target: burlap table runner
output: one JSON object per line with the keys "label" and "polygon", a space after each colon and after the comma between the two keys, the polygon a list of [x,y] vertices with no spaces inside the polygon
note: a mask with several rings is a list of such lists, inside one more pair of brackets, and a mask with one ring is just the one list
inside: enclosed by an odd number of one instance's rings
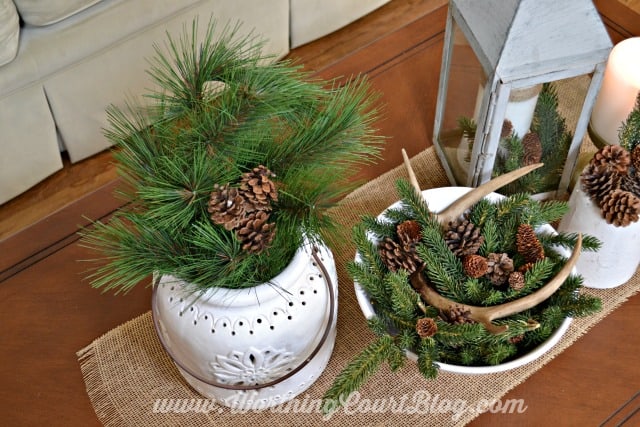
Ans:
{"label": "burlap table runner", "polygon": [[[318,402],[335,377],[350,359],[367,345],[373,337],[367,327],[354,295],[353,284],[345,270],[345,262],[354,256],[354,245],[347,239],[338,247],[333,247],[339,274],[339,309],[337,342],[327,369],[314,385],[296,399],[294,404],[272,410],[254,411],[238,414],[227,408],[218,407],[193,391],[181,377],[157,339],[149,312],[112,330],[77,353],[89,396],[99,419],[106,426],[201,426],[205,425],[228,426],[278,426],[282,425],[315,426],[319,425],[388,426],[433,426],[464,425],[477,416],[471,410],[460,413],[445,410],[441,414],[428,405],[416,406],[411,402],[423,401],[428,395],[441,401],[464,402],[472,408],[483,399],[498,399],[539,369],[570,345],[591,327],[640,289],[640,279],[638,273],[626,284],[612,290],[588,290],[603,299],[603,310],[595,316],[574,320],[568,331],[557,346],[537,360],[523,367],[499,374],[467,376],[441,372],[436,380],[424,380],[410,361],[400,372],[391,373],[385,365],[360,391],[360,400],[324,421],[318,407]],[[362,186],[347,197],[331,213],[348,230],[359,220],[362,213],[377,214],[397,200],[394,183],[397,179],[407,177],[404,167],[397,168]],[[412,163],[423,189],[448,185],[448,181],[434,151],[431,147],[413,158]],[[370,407],[375,401],[390,404],[404,400],[405,404],[379,413]]]}

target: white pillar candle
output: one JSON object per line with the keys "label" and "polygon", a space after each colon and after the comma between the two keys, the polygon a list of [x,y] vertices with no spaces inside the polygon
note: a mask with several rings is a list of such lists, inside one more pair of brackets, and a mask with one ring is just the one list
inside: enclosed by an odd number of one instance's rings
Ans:
{"label": "white pillar candle", "polygon": [[509,120],[512,124],[514,134],[521,138],[529,131],[532,122],[539,93],[541,89],[542,85],[538,85],[520,89],[512,89],[505,114],[505,119]]}
{"label": "white pillar candle", "polygon": [[610,53],[604,75],[603,82],[591,115],[591,130],[595,132],[598,137],[608,144],[619,144],[618,131],[634,107],[637,95],[640,90],[640,36],[624,40],[616,45]]}

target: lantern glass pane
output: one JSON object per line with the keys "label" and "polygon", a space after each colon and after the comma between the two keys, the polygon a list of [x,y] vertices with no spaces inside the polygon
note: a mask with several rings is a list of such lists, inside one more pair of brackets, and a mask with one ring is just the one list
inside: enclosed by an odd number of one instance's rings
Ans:
{"label": "lantern glass pane", "polygon": [[438,102],[443,102],[441,122],[434,139],[436,144],[438,144],[457,185],[466,185],[470,156],[469,147],[471,146],[482,103],[483,89],[486,83],[486,77],[479,60],[465,36],[454,21],[453,26],[453,43],[450,47],[450,62],[446,95],[445,99],[439,99]]}
{"label": "lantern glass pane", "polygon": [[[565,169],[574,167],[577,153],[580,149],[589,150],[590,143],[586,137],[586,144],[581,144],[584,131],[578,130],[580,139],[574,150],[574,156],[569,158],[570,149],[574,143],[578,122],[584,108],[586,94],[591,80],[588,74],[535,85],[512,88],[503,118],[495,117],[496,125],[501,124],[501,132],[492,173],[494,177],[530,164],[541,162],[545,165],[504,188],[499,191],[504,194],[512,194],[522,192],[551,196],[559,189]],[[571,178],[571,170],[565,176]]]}

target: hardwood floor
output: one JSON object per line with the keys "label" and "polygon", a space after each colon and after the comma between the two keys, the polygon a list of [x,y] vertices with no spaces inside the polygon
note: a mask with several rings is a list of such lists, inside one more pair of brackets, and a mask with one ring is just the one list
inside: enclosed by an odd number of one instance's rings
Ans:
{"label": "hardwood floor", "polygon": [[[112,155],[108,150],[76,164],[72,164],[64,158],[64,168],[25,193],[0,206],[0,241],[45,218],[81,197],[109,184],[117,178],[116,168],[112,161]],[[387,34],[391,33],[446,4],[446,0],[394,0],[375,11],[350,25],[323,38],[292,50],[287,58],[303,65],[305,70],[312,72],[319,72],[330,67],[342,58],[353,54]],[[397,164],[382,164],[377,170],[381,173]]]}

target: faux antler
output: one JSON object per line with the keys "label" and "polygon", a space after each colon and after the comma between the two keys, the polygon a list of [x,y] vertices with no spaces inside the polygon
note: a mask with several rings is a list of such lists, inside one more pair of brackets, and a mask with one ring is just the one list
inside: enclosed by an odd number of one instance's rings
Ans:
{"label": "faux antler", "polygon": [[[542,166],[544,163],[536,163],[499,176],[473,189],[455,201],[449,206],[441,212],[434,215],[440,224],[446,224],[457,219],[470,207],[487,195],[503,186],[512,182],[534,170]],[[421,191],[405,150],[401,149],[405,166],[409,175],[410,182],[419,194]]]}
{"label": "faux antler", "polygon": [[410,281],[413,287],[421,296],[424,301],[436,308],[446,311],[453,307],[458,306],[468,313],[468,318],[484,325],[487,330],[495,334],[504,332],[508,329],[508,325],[494,325],[492,320],[506,317],[533,307],[550,297],[564,282],[570,274],[580,254],[583,237],[579,234],[571,256],[556,276],[544,286],[533,293],[519,299],[495,306],[481,307],[462,304],[449,299],[437,293],[428,283],[420,270],[413,273],[410,277]]}

